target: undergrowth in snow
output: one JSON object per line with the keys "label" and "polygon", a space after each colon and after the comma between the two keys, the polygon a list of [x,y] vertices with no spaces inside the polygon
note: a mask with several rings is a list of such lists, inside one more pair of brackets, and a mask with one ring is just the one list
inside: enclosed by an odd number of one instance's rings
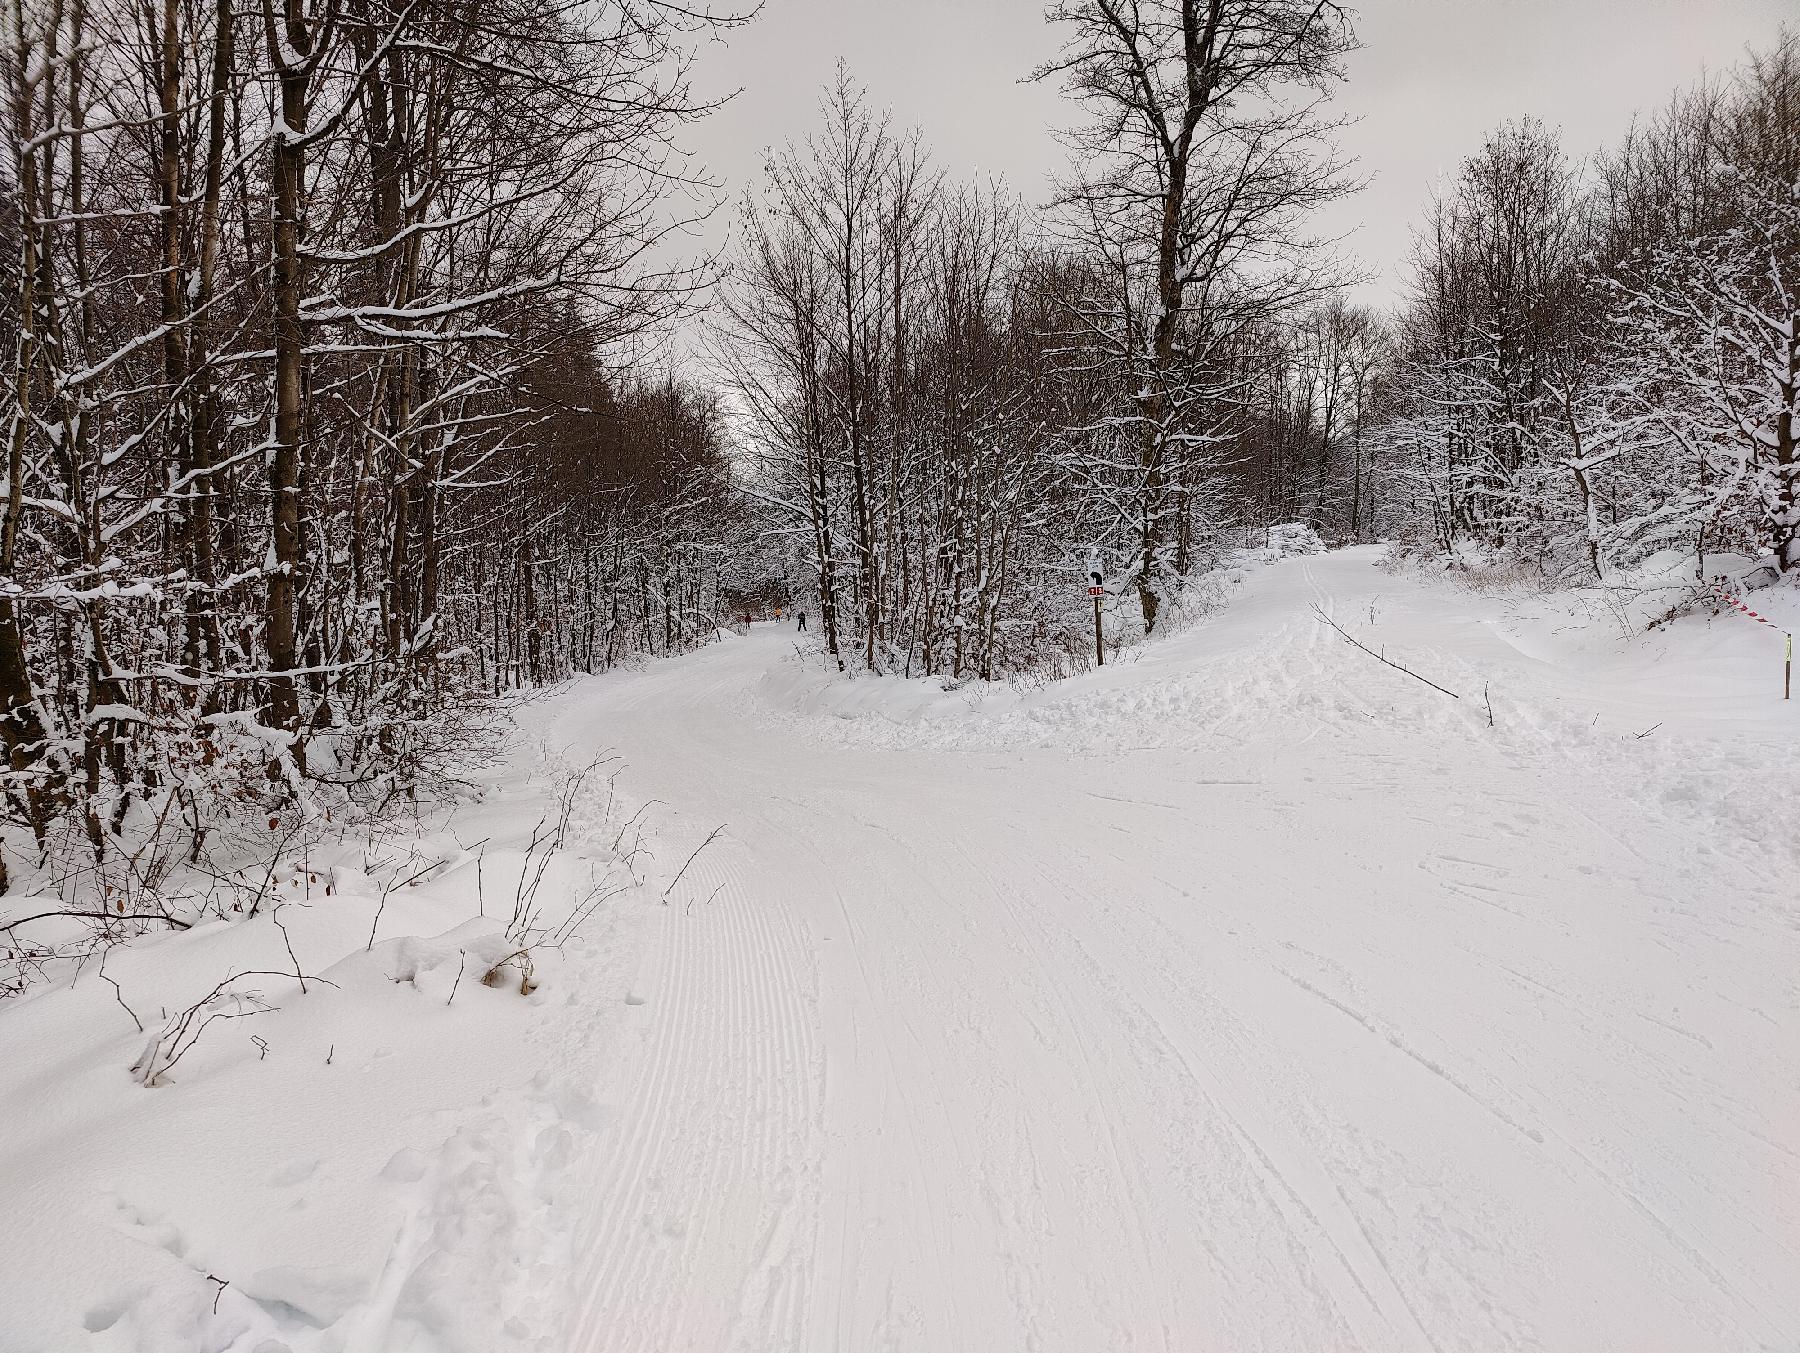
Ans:
{"label": "undergrowth in snow", "polygon": [[[15,998],[0,1004],[0,1189],[26,1224],[0,1232],[0,1349],[25,1353],[76,1347],[150,1353],[413,1350],[452,1353],[555,1348],[561,1300],[540,1290],[568,1261],[565,1175],[598,1122],[586,1073],[614,1031],[601,1012],[624,1009],[653,864],[647,809],[619,797],[615,757],[555,753],[551,721],[527,707],[523,734],[465,798],[367,828],[284,837],[272,822],[262,858],[232,873],[171,870],[157,903],[170,922],[52,916],[6,927],[0,953]],[[66,905],[105,914],[105,896],[8,896],[0,924]]]}

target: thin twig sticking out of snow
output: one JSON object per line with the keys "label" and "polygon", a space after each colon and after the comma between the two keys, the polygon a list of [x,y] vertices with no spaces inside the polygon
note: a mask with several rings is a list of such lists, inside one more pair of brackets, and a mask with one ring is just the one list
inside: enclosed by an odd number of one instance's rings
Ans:
{"label": "thin twig sticking out of snow", "polygon": [[726,824],[719,824],[694,851],[668,886],[662,896],[662,902],[666,904],[668,897],[700,853],[718,837],[726,828]]}
{"label": "thin twig sticking out of snow", "polygon": [[1384,654],[1371,649],[1356,639],[1335,622],[1321,607],[1316,604],[1312,608],[1314,614],[1332,628],[1351,645],[1388,666],[1418,680],[1451,698],[1460,699],[1460,695],[1441,686],[1413,670],[1386,658]]}
{"label": "thin twig sticking out of snow", "polygon": [[[256,991],[227,991],[231,984],[248,977],[261,976],[292,978],[296,974],[269,970],[245,970],[227,977],[205,996],[169,1020],[164,1029],[149,1039],[130,1069],[147,1089],[159,1085],[164,1077],[198,1042],[213,1021],[223,1019],[236,1019],[276,1010]],[[334,987],[338,984],[314,975],[306,980]]]}
{"label": "thin twig sticking out of snow", "polygon": [[652,799],[646,801],[627,819],[621,827],[612,844],[611,849],[616,852],[622,842],[624,836],[653,806],[664,806],[660,800]]}
{"label": "thin twig sticking out of snow", "polygon": [[[309,818],[303,813],[299,819],[283,836],[270,858],[263,881],[252,901],[247,915],[253,919],[260,914],[260,909],[270,889],[275,873],[290,845],[309,826]],[[272,829],[276,826],[276,820],[272,819],[270,824]]]}
{"label": "thin twig sticking out of snow", "polygon": [[105,972],[105,961],[110,951],[110,947],[102,952],[99,969],[99,977],[113,988],[118,1003],[133,1020],[140,1035],[146,1032],[142,1022],[125,1000],[119,982]]}
{"label": "thin twig sticking out of snow", "polygon": [[466,964],[467,950],[461,950],[458,972],[450,994],[446,1002],[447,1006],[452,1003],[460,985],[460,981]]}
{"label": "thin twig sticking out of snow", "polygon": [[400,888],[409,886],[446,862],[442,860],[433,862],[406,879],[386,886],[380,895],[377,909],[372,923],[370,937],[365,949],[372,950],[385,904],[389,896]]}
{"label": "thin twig sticking out of snow", "polygon": [[279,916],[280,907],[288,904],[279,904],[272,910],[270,919],[280,932],[290,960],[294,965],[294,974],[299,982],[300,992],[303,996],[307,994],[306,978],[293,948],[289,934]]}

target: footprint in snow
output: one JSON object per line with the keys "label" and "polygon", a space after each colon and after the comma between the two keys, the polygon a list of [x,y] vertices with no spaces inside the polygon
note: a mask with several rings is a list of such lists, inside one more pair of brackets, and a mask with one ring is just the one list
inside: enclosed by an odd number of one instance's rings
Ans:
{"label": "footprint in snow", "polygon": [[289,1186],[298,1184],[312,1177],[321,1164],[318,1158],[308,1157],[290,1160],[275,1171],[270,1178],[270,1183],[277,1186]]}
{"label": "footprint in snow", "polygon": [[412,1148],[405,1148],[395,1153],[378,1176],[384,1181],[400,1183],[413,1183],[423,1178],[428,1168],[428,1158],[422,1153]]}

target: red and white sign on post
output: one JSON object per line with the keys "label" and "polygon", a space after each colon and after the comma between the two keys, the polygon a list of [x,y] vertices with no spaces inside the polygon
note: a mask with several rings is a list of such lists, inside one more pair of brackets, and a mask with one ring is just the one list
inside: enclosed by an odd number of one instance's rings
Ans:
{"label": "red and white sign on post", "polygon": [[1102,563],[1097,553],[1090,553],[1087,562],[1088,587],[1087,592],[1093,603],[1094,629],[1096,652],[1096,666],[1103,666],[1104,660],[1102,625],[1102,602],[1105,595]]}

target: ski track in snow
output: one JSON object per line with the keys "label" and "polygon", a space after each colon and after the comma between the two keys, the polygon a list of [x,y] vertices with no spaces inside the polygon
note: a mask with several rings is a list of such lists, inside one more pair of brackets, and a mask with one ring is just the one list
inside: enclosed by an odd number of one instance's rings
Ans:
{"label": "ski track in snow", "polygon": [[[1800,1349],[1800,1094],[1794,1085],[1796,916],[1791,876],[1793,718],[1784,710],[1681,725],[1683,695],[1571,677],[1459,614],[1455,594],[1379,573],[1354,551],[1264,569],[1226,613],[1123,664],[998,713],[909,723],[792,714],[768,685],[792,639],[771,629],[647,671],[584,682],[566,697],[558,735],[626,753],[632,787],[673,806],[659,864],[668,876],[715,825],[728,825],[671,892],[646,951],[623,1062],[595,1072],[611,1123],[587,1172],[566,1346],[577,1353],[701,1350],[1412,1350]],[[1465,696],[1454,702],[1352,650],[1309,611],[1313,603]],[[1737,780],[1771,786],[1763,818],[1735,814]],[[1645,713],[1677,724],[1659,741],[1617,731]]]}

